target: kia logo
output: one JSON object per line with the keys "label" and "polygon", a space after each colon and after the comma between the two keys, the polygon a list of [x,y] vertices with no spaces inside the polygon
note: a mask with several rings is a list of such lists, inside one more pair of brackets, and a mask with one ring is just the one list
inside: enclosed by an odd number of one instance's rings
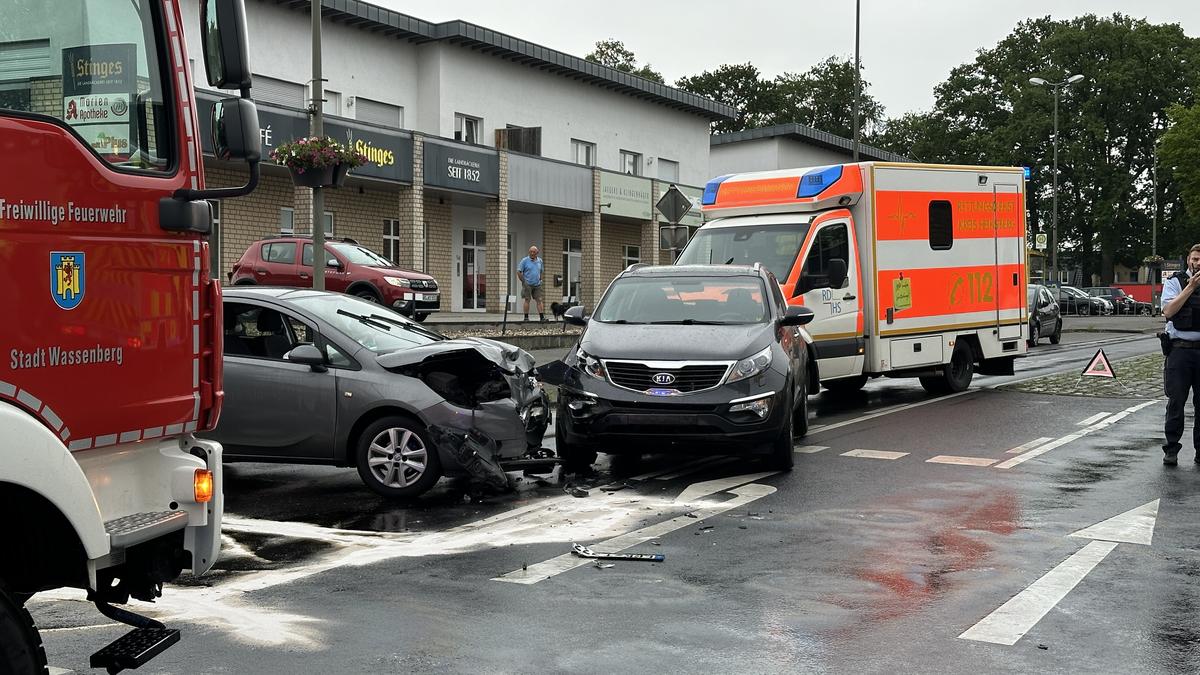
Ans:
{"label": "kia logo", "polygon": [[659,373],[652,376],[652,382],[658,385],[668,385],[674,383],[677,377],[669,373]]}

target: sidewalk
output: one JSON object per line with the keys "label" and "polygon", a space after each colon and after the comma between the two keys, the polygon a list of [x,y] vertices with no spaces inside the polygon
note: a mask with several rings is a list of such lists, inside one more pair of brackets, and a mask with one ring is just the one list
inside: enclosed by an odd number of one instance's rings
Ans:
{"label": "sidewalk", "polygon": [[1162,316],[1153,317],[1137,315],[1127,316],[1111,315],[1113,316],[1063,316],[1063,332],[1131,333],[1136,334],[1144,333],[1153,334],[1162,331],[1165,325],[1165,320]]}

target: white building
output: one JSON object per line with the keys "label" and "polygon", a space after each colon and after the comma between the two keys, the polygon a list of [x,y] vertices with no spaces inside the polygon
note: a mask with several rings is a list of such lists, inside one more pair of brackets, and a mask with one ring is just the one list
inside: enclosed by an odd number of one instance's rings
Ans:
{"label": "white building", "polygon": [[[843,163],[853,161],[853,144],[851,140],[801,124],[793,123],[710,136],[709,173],[714,176],[736,173],[785,169]],[[911,162],[910,158],[860,143],[859,156],[862,161],[882,161]]]}

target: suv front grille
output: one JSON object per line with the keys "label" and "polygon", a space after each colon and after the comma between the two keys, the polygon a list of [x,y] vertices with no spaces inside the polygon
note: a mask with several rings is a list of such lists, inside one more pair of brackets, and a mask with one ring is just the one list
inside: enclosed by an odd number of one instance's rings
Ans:
{"label": "suv front grille", "polygon": [[[661,368],[651,366],[641,362],[623,361],[604,361],[611,382],[616,386],[639,392],[643,392],[651,389],[675,389],[682,393],[691,393],[714,388],[722,382],[730,364],[720,363],[686,364],[680,361],[678,366]],[[660,374],[666,374],[674,378],[671,383],[656,383],[654,377]]]}
{"label": "suv front grille", "polygon": [[410,280],[411,288],[415,290],[436,290],[438,287],[436,281],[432,280],[412,279],[414,280]]}

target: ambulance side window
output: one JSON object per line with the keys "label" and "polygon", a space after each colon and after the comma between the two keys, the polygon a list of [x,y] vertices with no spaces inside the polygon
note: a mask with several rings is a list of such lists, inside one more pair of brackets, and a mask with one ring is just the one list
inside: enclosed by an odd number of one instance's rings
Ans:
{"label": "ambulance side window", "polygon": [[929,206],[929,242],[932,250],[949,250],[953,244],[953,212],[951,203],[946,200],[931,200]]}
{"label": "ambulance side window", "polygon": [[[817,233],[809,253],[805,261],[802,275],[806,276],[819,277],[828,275],[831,260],[840,259],[849,265],[850,261],[847,226],[844,222],[823,227]],[[849,281],[848,277],[842,284],[842,288],[848,286]]]}

